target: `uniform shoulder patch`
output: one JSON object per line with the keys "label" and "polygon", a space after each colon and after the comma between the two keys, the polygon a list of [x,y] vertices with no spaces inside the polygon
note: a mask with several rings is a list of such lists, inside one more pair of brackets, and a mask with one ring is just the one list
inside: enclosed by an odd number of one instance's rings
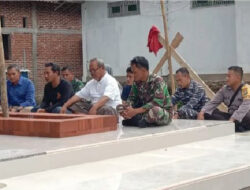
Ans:
{"label": "uniform shoulder patch", "polygon": [[242,98],[245,99],[249,99],[250,101],[250,85],[246,84],[242,87]]}

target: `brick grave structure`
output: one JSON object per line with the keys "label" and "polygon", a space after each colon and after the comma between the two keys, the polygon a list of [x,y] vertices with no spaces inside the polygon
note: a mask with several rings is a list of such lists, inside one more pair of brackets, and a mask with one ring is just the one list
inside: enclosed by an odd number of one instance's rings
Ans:
{"label": "brick grave structure", "polygon": [[25,136],[53,137],[59,138],[62,137],[78,136],[79,135],[109,131],[117,129],[117,119],[115,116],[111,116],[83,115],[78,114],[74,115],[60,114],[33,113],[32,113],[10,113],[10,118],[5,118],[0,115],[0,134],[14,135]]}

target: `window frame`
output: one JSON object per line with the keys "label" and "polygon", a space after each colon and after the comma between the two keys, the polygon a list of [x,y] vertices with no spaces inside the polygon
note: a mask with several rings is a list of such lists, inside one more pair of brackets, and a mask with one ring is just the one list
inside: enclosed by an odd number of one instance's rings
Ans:
{"label": "window frame", "polygon": [[[140,1],[138,0],[125,0],[127,1],[123,1],[109,2],[108,5],[108,16],[109,18],[118,17],[128,16],[139,15],[140,13]],[[132,11],[128,11],[128,7],[131,5],[136,5],[137,9],[138,10]],[[120,12],[118,13],[113,13],[112,10],[113,7],[117,7],[119,6],[120,8]]]}
{"label": "window frame", "polygon": [[1,21],[1,26],[2,28],[5,27],[5,18],[2,14],[0,17]]}
{"label": "window frame", "polygon": [[[4,59],[7,60],[11,60],[12,53],[11,52],[11,34],[2,34],[3,47],[4,51]],[[6,49],[7,47],[7,51]]]}
{"label": "window frame", "polygon": [[192,9],[201,8],[211,7],[224,6],[228,6],[233,5],[235,4],[235,0],[208,0],[208,3],[204,4],[206,3],[202,4],[201,2],[199,5],[199,0],[191,0],[191,7]]}

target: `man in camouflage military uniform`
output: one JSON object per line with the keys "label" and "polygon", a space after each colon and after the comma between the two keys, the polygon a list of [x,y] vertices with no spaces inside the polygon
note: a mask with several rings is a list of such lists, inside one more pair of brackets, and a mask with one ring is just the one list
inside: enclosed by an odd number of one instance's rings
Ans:
{"label": "man in camouflage military uniform", "polygon": [[[198,119],[224,120],[229,120],[235,122],[235,130],[238,132],[242,132],[250,129],[250,86],[242,82],[243,72],[242,68],[237,66],[229,67],[227,77],[227,84],[218,91],[213,99],[204,106],[198,116]],[[227,113],[219,111],[216,107],[222,102],[229,108]]]}
{"label": "man in camouflage military uniform", "polygon": [[206,97],[205,91],[201,85],[195,81],[191,80],[190,75],[189,77],[189,72],[186,67],[185,69],[184,67],[179,69],[176,72],[176,81],[179,87],[177,89],[175,93],[172,97],[172,103],[175,108],[175,110],[173,118],[178,119],[197,119],[197,115],[208,100],[207,95]]}
{"label": "man in camouflage military uniform", "polygon": [[74,93],[78,92],[79,91],[84,87],[84,83],[75,77],[73,73],[71,68],[68,66],[66,66],[61,69],[61,70],[63,78],[71,83],[73,88]]}
{"label": "man in camouflage military uniform", "polygon": [[134,74],[134,79],[135,83],[132,86],[130,94],[126,103],[125,110],[120,114],[126,119],[121,123],[126,126],[135,126],[144,127],[151,126],[168,125],[171,121],[172,116],[171,111],[171,102],[167,87],[162,77],[158,76],[154,74],[150,75],[149,72],[149,65],[147,60],[143,57],[138,57],[133,58],[131,62],[131,68]]}

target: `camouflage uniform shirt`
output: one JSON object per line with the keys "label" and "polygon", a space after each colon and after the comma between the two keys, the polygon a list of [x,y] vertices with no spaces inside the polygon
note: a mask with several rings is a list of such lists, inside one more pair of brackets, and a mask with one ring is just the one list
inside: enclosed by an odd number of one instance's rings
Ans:
{"label": "camouflage uniform shirt", "polygon": [[146,112],[142,114],[144,119],[148,122],[150,123],[154,123],[157,125],[167,125],[171,120],[171,100],[168,91],[167,86],[162,77],[152,74],[153,75],[149,75],[148,80],[145,82],[137,82],[133,84],[128,98],[127,103],[134,108],[138,108],[141,107],[147,110],[146,111]]}
{"label": "camouflage uniform shirt", "polygon": [[171,103],[169,94],[167,88],[167,86],[164,81],[162,77],[152,74],[153,75],[149,75],[148,80],[145,82],[138,82],[133,84],[131,90],[127,103],[133,107],[141,107],[147,110],[151,109],[154,106],[158,106],[167,110],[170,110],[171,106]]}
{"label": "camouflage uniform shirt", "polygon": [[75,93],[79,91],[85,86],[83,82],[76,78],[74,78],[71,82],[73,89],[74,93]]}
{"label": "camouflage uniform shirt", "polygon": [[196,119],[197,115],[208,100],[207,96],[206,96],[204,88],[198,83],[195,81],[191,80],[190,84],[188,88],[177,88],[176,92],[175,93],[172,97],[172,103],[173,105],[177,105],[177,109],[179,117],[182,119]]}

